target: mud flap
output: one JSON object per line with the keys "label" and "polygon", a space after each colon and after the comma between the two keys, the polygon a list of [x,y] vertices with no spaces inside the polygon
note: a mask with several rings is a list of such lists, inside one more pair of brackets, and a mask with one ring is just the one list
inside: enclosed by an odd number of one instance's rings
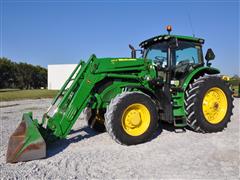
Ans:
{"label": "mud flap", "polygon": [[15,131],[11,136],[8,143],[8,147],[7,151],[6,162],[10,163],[14,163],[16,162],[33,160],[42,158],[46,157],[46,143],[38,129],[38,124],[33,121],[32,118],[32,114],[30,113],[26,113],[24,114],[21,122]]}

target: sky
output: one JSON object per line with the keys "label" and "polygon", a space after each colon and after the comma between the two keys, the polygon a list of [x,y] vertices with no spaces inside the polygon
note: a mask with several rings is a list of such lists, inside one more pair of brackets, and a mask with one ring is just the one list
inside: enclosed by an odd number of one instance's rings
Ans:
{"label": "sky", "polygon": [[222,74],[235,75],[240,73],[239,62],[239,1],[224,0],[212,1],[188,1],[184,0],[176,1],[139,1],[109,1],[88,1],[38,0],[23,1],[19,0],[1,0],[1,6],[0,10],[1,18],[0,38],[1,46],[1,57],[6,57],[16,62],[24,62],[45,67],[49,64],[75,64],[81,60],[87,60],[91,54],[95,54],[99,57],[130,57],[130,51],[128,44],[138,47],[139,43],[144,40],[154,36],[166,33],[166,26],[171,24],[173,29],[172,34],[184,35],[200,37],[205,39],[204,50],[205,55],[207,48],[212,48],[216,56],[215,60],[212,62],[213,66],[221,69]]}

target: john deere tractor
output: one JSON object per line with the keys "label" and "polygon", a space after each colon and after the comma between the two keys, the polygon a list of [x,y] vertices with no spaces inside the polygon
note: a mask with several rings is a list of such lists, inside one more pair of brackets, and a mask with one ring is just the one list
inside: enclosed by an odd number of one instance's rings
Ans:
{"label": "john deere tractor", "polygon": [[[194,37],[174,35],[170,35],[171,27],[167,26],[168,33],[164,35],[159,35],[144,41],[140,45],[141,49],[139,51],[130,45],[131,51],[131,58],[98,58],[93,54],[87,62],[81,61],[65,83],[47,111],[44,115],[41,122],[33,118],[31,112],[25,113],[19,126],[10,138],[7,154],[7,162],[12,162],[25,161],[42,158],[46,156],[46,144],[49,144],[59,139],[65,138],[69,133],[73,125],[82,113],[90,126],[99,131],[106,130],[112,138],[118,143],[125,145],[132,145],[145,142],[152,138],[159,125],[159,121],[164,121],[170,123],[176,128],[190,127],[193,131],[205,133],[209,133],[222,131],[227,125],[232,114],[233,104],[232,93],[227,82],[220,78],[219,70],[212,67],[210,61],[216,58],[212,50],[208,49],[204,60],[202,51],[203,39]],[[136,58],[136,51],[142,52],[141,58]]]}

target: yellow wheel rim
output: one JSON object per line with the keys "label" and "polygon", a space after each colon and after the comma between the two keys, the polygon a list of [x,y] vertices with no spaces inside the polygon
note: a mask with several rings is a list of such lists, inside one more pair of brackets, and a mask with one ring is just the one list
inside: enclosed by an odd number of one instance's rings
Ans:
{"label": "yellow wheel rim", "polygon": [[122,126],[125,132],[130,135],[133,136],[138,136],[143,134],[148,128],[150,124],[150,113],[146,106],[142,104],[137,103],[133,103],[135,104],[132,104],[125,109],[122,116]]}
{"label": "yellow wheel rim", "polygon": [[217,87],[213,87],[207,91],[203,99],[202,107],[205,118],[208,122],[212,124],[216,124],[222,121],[224,118],[227,112],[228,104],[226,95],[221,89]]}

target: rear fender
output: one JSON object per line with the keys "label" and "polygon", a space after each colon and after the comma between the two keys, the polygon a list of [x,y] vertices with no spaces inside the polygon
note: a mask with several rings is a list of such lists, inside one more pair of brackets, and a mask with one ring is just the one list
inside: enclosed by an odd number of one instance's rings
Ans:
{"label": "rear fender", "polygon": [[198,68],[188,74],[185,79],[182,86],[182,89],[185,91],[190,83],[195,79],[199,77],[204,75],[205,74],[211,75],[215,74],[219,74],[221,72],[218,69],[209,67],[202,67]]}

